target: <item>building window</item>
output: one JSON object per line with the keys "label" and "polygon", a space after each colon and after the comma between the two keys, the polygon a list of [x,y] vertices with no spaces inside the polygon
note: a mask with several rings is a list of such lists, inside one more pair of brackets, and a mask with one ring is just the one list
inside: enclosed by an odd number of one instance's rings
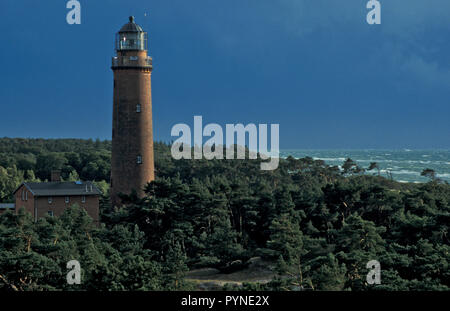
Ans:
{"label": "building window", "polygon": [[141,112],[141,105],[139,104],[137,104],[136,108],[136,112],[139,113]]}
{"label": "building window", "polygon": [[82,196],[82,203],[85,203],[86,201],[86,196]]}
{"label": "building window", "polygon": [[142,164],[142,156],[137,156],[137,164]]}
{"label": "building window", "polygon": [[65,203],[69,203],[70,201],[70,199],[67,195],[65,198]]}
{"label": "building window", "polygon": [[22,189],[21,196],[22,201],[26,200],[25,199],[25,191],[23,190]]}
{"label": "building window", "polygon": [[48,197],[48,203],[51,204],[52,204],[52,197]]}
{"label": "building window", "polygon": [[54,215],[53,211],[48,211],[48,215],[52,217],[54,216]]}

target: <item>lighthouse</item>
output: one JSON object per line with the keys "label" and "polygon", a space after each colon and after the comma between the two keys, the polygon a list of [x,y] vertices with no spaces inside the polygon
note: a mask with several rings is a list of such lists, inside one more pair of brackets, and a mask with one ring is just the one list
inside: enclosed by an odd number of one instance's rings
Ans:
{"label": "lighthouse", "polygon": [[135,190],[139,197],[143,197],[145,185],[154,179],[154,163],[152,117],[151,80],[152,66],[152,59],[147,53],[148,34],[135,22],[134,17],[130,17],[128,23],[124,25],[116,35],[115,46],[116,55],[112,60],[112,68],[114,76],[113,116],[112,137],[111,178],[111,201],[113,206],[120,205],[119,193],[130,194]]}

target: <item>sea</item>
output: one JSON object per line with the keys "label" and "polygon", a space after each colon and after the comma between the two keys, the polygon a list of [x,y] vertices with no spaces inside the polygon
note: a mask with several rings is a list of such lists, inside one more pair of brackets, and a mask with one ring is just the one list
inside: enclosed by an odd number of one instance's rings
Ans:
{"label": "sea", "polygon": [[[389,178],[392,173],[392,178],[400,182],[410,182],[417,183],[428,182],[428,178],[421,176],[421,172],[425,169],[432,169],[436,172],[436,176],[440,179],[444,181],[450,182],[450,150],[412,150],[408,149],[396,150],[303,150],[280,150],[280,157],[285,158],[289,156],[296,158],[310,157],[322,160],[327,164],[333,166],[335,165],[340,167],[347,158],[351,158],[361,167],[368,168],[371,162],[377,162],[381,170],[381,175]],[[378,174],[377,169],[365,172],[367,174]]]}

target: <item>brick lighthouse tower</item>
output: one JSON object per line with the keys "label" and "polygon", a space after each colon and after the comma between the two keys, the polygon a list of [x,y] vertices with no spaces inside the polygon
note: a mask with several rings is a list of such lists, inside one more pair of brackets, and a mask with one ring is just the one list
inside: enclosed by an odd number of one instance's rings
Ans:
{"label": "brick lighthouse tower", "polygon": [[111,199],[113,206],[120,204],[118,193],[129,194],[135,190],[139,196],[143,196],[145,185],[154,179],[154,164],[152,118],[151,84],[152,58],[147,55],[147,33],[134,21],[134,17],[130,17],[129,22],[123,26],[117,34],[115,46],[116,55],[112,60],[112,69],[114,73],[113,125],[112,136],[111,191]]}

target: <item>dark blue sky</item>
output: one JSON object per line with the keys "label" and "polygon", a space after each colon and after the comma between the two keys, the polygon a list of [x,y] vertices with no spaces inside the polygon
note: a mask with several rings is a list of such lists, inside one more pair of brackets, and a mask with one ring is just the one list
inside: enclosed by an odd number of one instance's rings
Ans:
{"label": "dark blue sky", "polygon": [[202,115],[205,123],[280,123],[280,148],[450,148],[450,0],[382,0],[382,25],[372,27],[366,23],[366,0],[190,0],[112,0],[102,1],[82,0],[82,25],[66,24],[66,0],[1,0],[0,5],[0,25],[3,47],[0,53],[0,137],[68,137],[111,139],[113,79],[110,67],[115,34],[131,14],[149,34],[149,53],[153,57],[154,69],[152,77],[153,107],[155,139],[169,141],[171,127],[177,123],[193,124],[193,115]]}

